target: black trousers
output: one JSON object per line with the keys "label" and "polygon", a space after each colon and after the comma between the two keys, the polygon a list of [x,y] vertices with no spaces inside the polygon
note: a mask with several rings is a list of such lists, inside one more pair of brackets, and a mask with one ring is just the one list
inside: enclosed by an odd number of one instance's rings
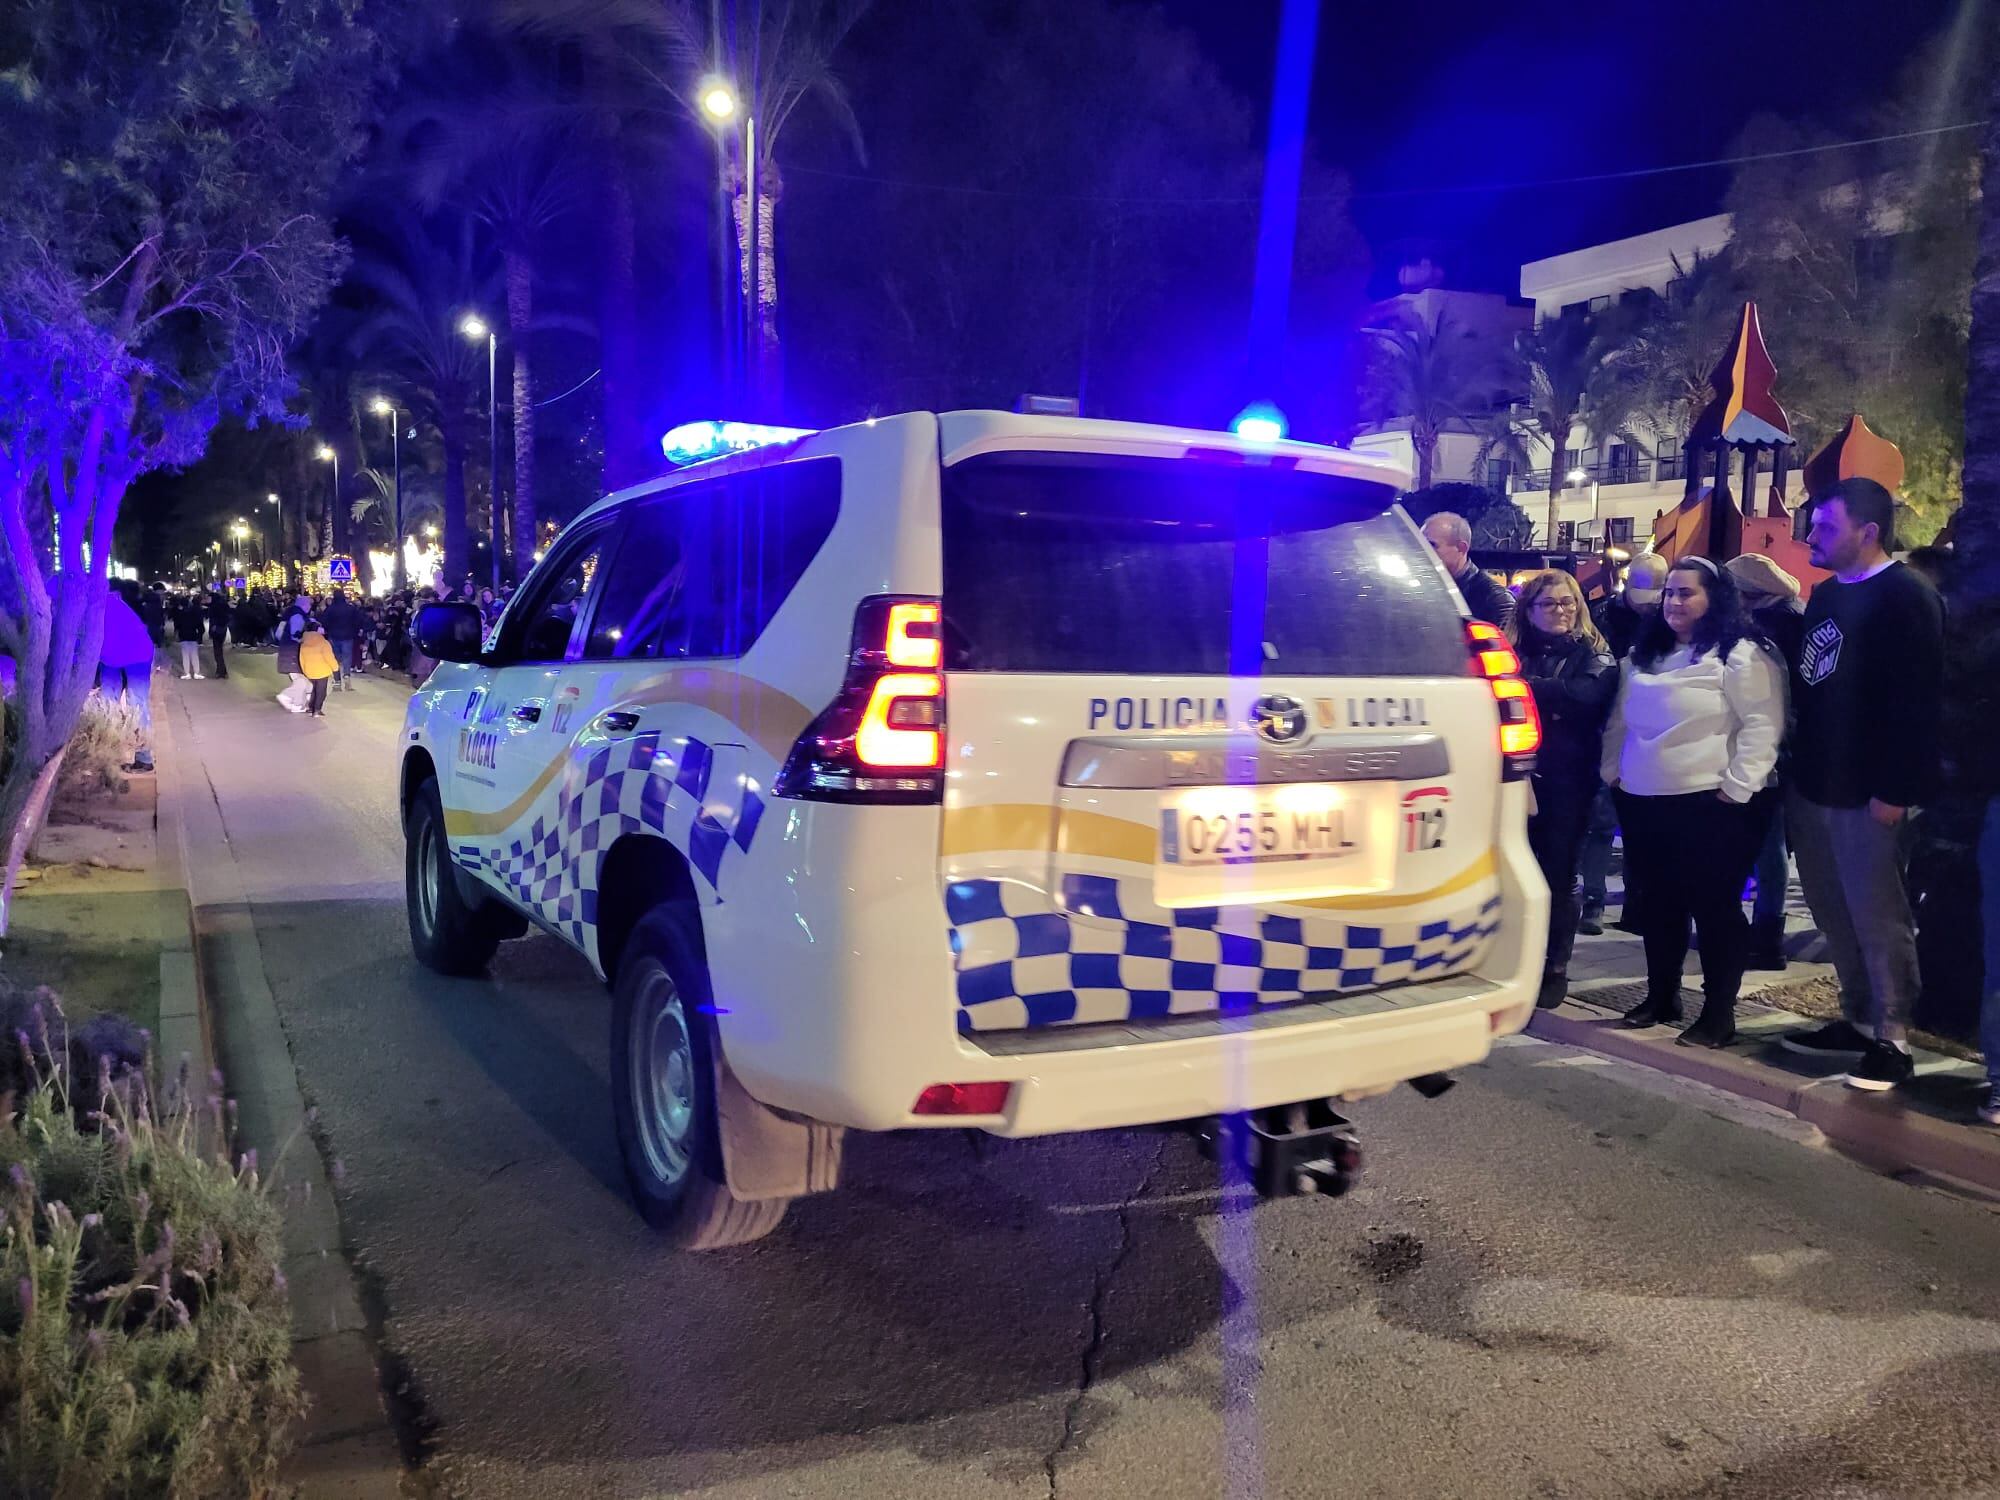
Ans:
{"label": "black trousers", "polygon": [[1776,793],[1767,789],[1742,806],[1725,802],[1713,791],[1676,796],[1639,796],[1620,791],[1616,794],[1628,867],[1637,871],[1646,894],[1641,924],[1647,963],[1649,1000],[1671,1000],[1679,991],[1691,918],[1699,935],[1705,1003],[1734,1008],[1748,957],[1749,927],[1742,908],[1742,892],[1776,807]]}
{"label": "black trousers", "polygon": [[323,713],[331,678],[318,678],[312,680],[309,696],[308,709],[309,713],[316,715]]}
{"label": "black trousers", "polygon": [[1595,771],[1583,777],[1534,776],[1536,812],[1529,822],[1528,836],[1531,849],[1551,892],[1551,906],[1545,967],[1552,972],[1565,972],[1573,949],[1579,917],[1579,904],[1576,888],[1579,862],[1599,784]]}
{"label": "black trousers", "polygon": [[212,631],[211,638],[215,669],[213,675],[218,679],[227,678],[228,674],[225,655],[225,634],[220,631]]}

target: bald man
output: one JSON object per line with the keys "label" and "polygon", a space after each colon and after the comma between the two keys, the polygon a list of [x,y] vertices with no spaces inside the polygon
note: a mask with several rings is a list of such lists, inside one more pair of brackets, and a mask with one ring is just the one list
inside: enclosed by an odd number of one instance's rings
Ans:
{"label": "bald man", "polygon": [[1453,512],[1439,512],[1426,519],[1421,528],[1422,535],[1459,590],[1473,616],[1506,630],[1513,621],[1517,600],[1508,588],[1487,575],[1470,560],[1471,530],[1465,518]]}

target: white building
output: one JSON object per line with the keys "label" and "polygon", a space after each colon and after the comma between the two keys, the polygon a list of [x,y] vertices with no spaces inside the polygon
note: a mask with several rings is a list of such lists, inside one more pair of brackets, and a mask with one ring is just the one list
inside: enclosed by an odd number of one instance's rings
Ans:
{"label": "white building", "polygon": [[[1505,295],[1449,289],[1441,284],[1444,272],[1428,259],[1405,266],[1398,275],[1404,291],[1372,306],[1360,322],[1363,328],[1423,327],[1443,330],[1491,347],[1498,367],[1498,355],[1535,322],[1535,310]],[[1509,477],[1505,461],[1479,461],[1480,436],[1467,422],[1449,422],[1441,433],[1434,456],[1432,483],[1470,482],[1505,492]],[[1408,416],[1366,425],[1349,444],[1357,451],[1390,458],[1416,472],[1417,465]],[[1497,407],[1509,394],[1496,387],[1492,394]]]}
{"label": "white building", "polygon": [[[1520,295],[1534,304],[1537,321],[1567,313],[1604,311],[1619,302],[1650,295],[1669,295],[1672,281],[1698,258],[1718,252],[1730,242],[1730,216],[1717,215],[1523,264]],[[1678,441],[1668,439],[1652,450],[1614,442],[1599,450],[1580,426],[1572,434],[1563,486],[1557,500],[1557,545],[1633,545],[1649,538],[1657,514],[1678,504],[1684,493],[1683,457]],[[1548,490],[1547,447],[1530,438],[1530,453],[1539,448],[1544,467],[1509,477],[1513,496],[1534,522],[1537,539],[1547,545]]]}

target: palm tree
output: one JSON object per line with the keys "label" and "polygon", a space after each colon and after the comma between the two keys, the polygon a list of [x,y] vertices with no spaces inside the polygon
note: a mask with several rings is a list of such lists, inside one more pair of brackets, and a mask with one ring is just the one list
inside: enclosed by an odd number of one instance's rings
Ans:
{"label": "palm tree", "polygon": [[1725,255],[1697,255],[1686,265],[1673,258],[1675,277],[1667,295],[1651,300],[1632,322],[1632,340],[1624,359],[1639,385],[1637,418],[1651,431],[1657,443],[1672,445],[1677,450],[1714,394],[1709,382],[1716,360],[1728,346],[1740,319],[1742,298],[1737,277]]}
{"label": "palm tree", "polygon": [[517,578],[529,570],[538,530],[535,497],[535,388],[530,334],[536,324],[537,257],[549,228],[584,206],[585,142],[572,103],[566,98],[552,62],[527,50],[468,42],[432,71],[427,92],[410,102],[385,125],[384,175],[401,183],[427,213],[454,204],[479,222],[495,242],[503,270],[512,379],[514,462],[512,561]]}
{"label": "palm tree", "polygon": [[360,359],[383,366],[416,416],[436,429],[442,448],[444,471],[444,576],[462,578],[471,565],[471,530],[466,474],[470,418],[483,371],[484,350],[461,336],[457,323],[468,310],[492,307],[501,279],[497,257],[469,217],[446,215],[423,223],[401,217],[381,235],[357,235],[350,279],[371,291],[375,309],[356,326],[353,339]]}
{"label": "palm tree", "polygon": [[1632,367],[1624,362],[1630,337],[1613,322],[1578,313],[1543,319],[1534,329],[1520,336],[1515,347],[1527,394],[1523,407],[1528,429],[1550,449],[1546,538],[1552,543],[1558,528],[1558,502],[1567,474],[1571,434],[1580,422],[1594,423],[1593,441],[1604,432],[1623,433],[1636,406]]}
{"label": "palm tree", "polygon": [[1469,414],[1491,394],[1494,372],[1492,359],[1470,333],[1455,326],[1442,308],[1428,323],[1419,314],[1394,327],[1368,329],[1377,346],[1371,365],[1373,403],[1388,417],[1408,417],[1420,489],[1431,488],[1440,433],[1451,420],[1470,424]]}
{"label": "palm tree", "polygon": [[[750,360],[754,398],[766,409],[776,400],[778,372],[776,212],[783,185],[775,150],[800,105],[816,101],[849,140],[858,158],[865,160],[865,148],[850,96],[834,68],[835,54],[873,0],[766,0],[738,51],[737,70],[743,108],[755,122],[755,163],[743,163],[740,145],[734,167],[732,206],[740,265],[739,283],[752,311],[753,336]],[[667,34],[670,75],[660,80],[691,114],[699,115],[694,97],[702,73],[715,69],[724,49],[710,31],[711,7],[703,0],[666,0],[661,13]]]}

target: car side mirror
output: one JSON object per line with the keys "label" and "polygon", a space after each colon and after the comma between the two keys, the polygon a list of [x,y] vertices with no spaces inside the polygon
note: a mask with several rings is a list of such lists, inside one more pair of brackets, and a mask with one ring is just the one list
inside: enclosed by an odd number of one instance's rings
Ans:
{"label": "car side mirror", "polygon": [[412,634],[422,654],[440,661],[460,663],[477,661],[481,655],[485,630],[483,619],[477,606],[460,601],[425,606],[418,612]]}

